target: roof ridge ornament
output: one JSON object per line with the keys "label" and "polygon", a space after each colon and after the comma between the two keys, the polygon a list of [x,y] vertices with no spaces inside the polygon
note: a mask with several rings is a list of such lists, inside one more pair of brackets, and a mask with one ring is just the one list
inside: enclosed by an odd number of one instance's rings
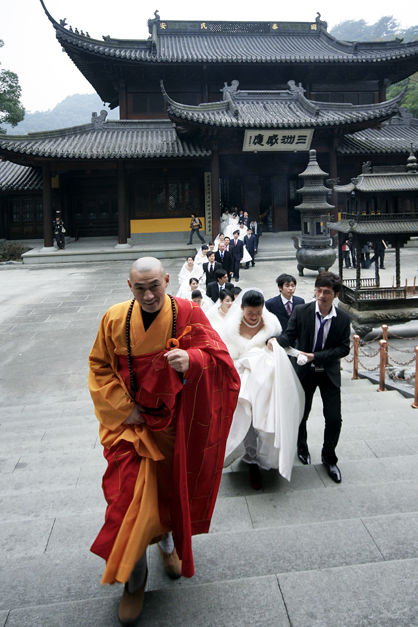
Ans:
{"label": "roof ridge ornament", "polygon": [[414,153],[414,147],[412,141],[411,144],[411,150],[407,160],[406,168],[408,173],[411,174],[416,174],[418,170],[418,165],[417,160]]}
{"label": "roof ridge ornament", "polygon": [[97,112],[92,112],[91,123],[92,124],[94,129],[103,129],[105,124],[108,113],[106,110],[101,110],[99,115],[98,116]]}

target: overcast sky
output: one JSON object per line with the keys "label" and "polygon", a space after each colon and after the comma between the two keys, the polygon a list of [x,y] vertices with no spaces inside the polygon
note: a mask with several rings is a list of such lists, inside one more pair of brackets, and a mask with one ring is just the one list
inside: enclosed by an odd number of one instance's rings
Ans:
{"label": "overcast sky", "polygon": [[[104,35],[120,38],[146,39],[148,35],[147,20],[153,17],[154,10],[158,9],[162,20],[177,20],[288,21],[313,21],[318,10],[322,19],[328,22],[328,30],[342,21],[363,19],[370,25],[385,15],[393,15],[405,29],[418,23],[418,3],[414,0],[381,0],[377,2],[358,0],[339,2],[335,0],[318,0],[314,3],[309,0],[301,0],[285,3],[269,0],[247,4],[214,0],[208,3],[187,2],[183,0],[152,0],[44,0],[47,8],[55,20],[66,17],[68,24],[88,32],[92,38],[99,39]],[[55,31],[45,14],[39,0],[0,0],[0,38],[6,43],[0,50],[1,67],[17,72],[22,89],[22,101],[28,111],[51,109],[67,96],[76,93],[92,93],[94,90],[60,47],[55,37]]]}

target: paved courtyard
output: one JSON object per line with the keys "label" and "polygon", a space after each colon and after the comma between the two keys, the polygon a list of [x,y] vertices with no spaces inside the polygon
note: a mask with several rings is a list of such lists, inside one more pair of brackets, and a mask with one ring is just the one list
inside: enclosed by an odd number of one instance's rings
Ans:
{"label": "paved courtyard", "polygon": [[[367,381],[352,382],[346,362],[343,375],[343,428],[339,449],[343,483],[338,487],[329,480],[320,463],[320,445],[323,427],[317,398],[308,428],[313,462],[311,467],[295,466],[290,485],[272,472],[264,475],[264,491],[255,494],[247,484],[246,469],[238,463],[224,475],[210,535],[195,537],[196,576],[192,580],[169,581],[164,576],[154,547],[149,553],[150,571],[144,613],[139,624],[155,626],[239,626],[244,625],[309,627],[418,625],[418,410],[396,392],[376,393],[376,387]],[[102,315],[111,304],[131,297],[126,281],[130,262],[115,261],[96,264],[63,264],[55,266],[0,265],[0,332],[2,355],[0,366],[0,542],[2,561],[0,577],[0,626],[81,626],[104,627],[117,625],[116,610],[121,588],[100,586],[103,562],[88,550],[103,521],[104,503],[100,485],[104,464],[97,436],[97,424],[87,389],[88,355]],[[241,287],[261,286],[267,298],[276,294],[275,277],[282,271],[296,272],[294,260],[265,261],[242,273]],[[298,281],[298,295],[311,299],[315,274],[307,271]],[[416,249],[405,250],[403,270],[411,284],[417,265]],[[177,291],[177,275],[183,260],[168,260],[166,265]],[[388,282],[395,263],[388,253],[386,262]]]}

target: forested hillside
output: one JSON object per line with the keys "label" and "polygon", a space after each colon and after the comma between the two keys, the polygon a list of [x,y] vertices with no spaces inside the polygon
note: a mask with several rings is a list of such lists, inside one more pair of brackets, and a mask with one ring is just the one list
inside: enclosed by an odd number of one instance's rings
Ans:
{"label": "forested hillside", "polygon": [[23,121],[14,127],[4,124],[3,127],[9,134],[25,134],[31,132],[50,130],[80,125],[85,124],[90,122],[92,112],[99,112],[104,108],[108,113],[108,119],[118,119],[119,115],[119,108],[111,111],[106,107],[104,107],[100,98],[95,94],[75,94],[66,98],[52,109],[45,111],[37,111],[33,113],[26,113]]}
{"label": "forested hillside", "polygon": [[[373,41],[392,40],[396,38],[403,39],[404,42],[414,41],[418,39],[418,25],[412,26],[406,29],[400,28],[399,23],[391,16],[384,16],[378,20],[375,24],[367,24],[364,19],[358,20],[351,20],[345,21],[337,25],[330,31],[333,36],[340,40],[351,41]],[[389,87],[387,91],[387,99],[393,98],[408,84],[408,88],[402,102],[402,106],[410,110],[414,116],[418,118],[418,71],[410,77]]]}

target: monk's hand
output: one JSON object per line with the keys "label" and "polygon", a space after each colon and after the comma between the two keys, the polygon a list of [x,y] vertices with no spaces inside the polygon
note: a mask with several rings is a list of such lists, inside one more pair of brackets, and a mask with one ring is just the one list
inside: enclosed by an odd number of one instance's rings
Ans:
{"label": "monk's hand", "polygon": [[139,425],[144,423],[145,421],[141,414],[139,405],[135,405],[134,408],[130,414],[125,420],[122,424],[129,425]]}
{"label": "monk's hand", "polygon": [[267,346],[269,350],[273,351],[273,343],[277,342],[276,338],[272,337],[274,338],[270,338],[267,342]]}
{"label": "monk's hand", "polygon": [[178,372],[184,373],[189,369],[190,363],[189,356],[187,351],[177,348],[165,353],[168,363],[172,368]]}

